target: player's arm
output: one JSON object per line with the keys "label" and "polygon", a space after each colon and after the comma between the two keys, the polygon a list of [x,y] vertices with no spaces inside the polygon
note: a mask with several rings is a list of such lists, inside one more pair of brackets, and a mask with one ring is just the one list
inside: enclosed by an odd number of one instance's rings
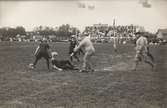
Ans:
{"label": "player's arm", "polygon": [[144,40],[145,42],[144,41],[145,45],[145,50],[148,54],[149,53],[149,49],[148,46],[149,48],[148,44],[148,40],[147,39]]}
{"label": "player's arm", "polygon": [[76,52],[84,45],[85,41],[86,40],[82,40],[76,48],[74,48],[74,52]]}
{"label": "player's arm", "polygon": [[55,65],[53,65],[53,68],[57,70],[61,71],[64,70],[60,68]]}
{"label": "player's arm", "polygon": [[139,49],[138,48],[138,40],[139,42],[138,38],[135,43],[135,50]]}
{"label": "player's arm", "polygon": [[39,53],[40,45],[38,46],[37,47],[34,54],[35,56]]}
{"label": "player's arm", "polygon": [[80,48],[84,45],[85,41],[86,40],[82,40],[79,44],[79,45],[74,48],[74,52],[70,55],[72,56],[80,49],[82,49]]}

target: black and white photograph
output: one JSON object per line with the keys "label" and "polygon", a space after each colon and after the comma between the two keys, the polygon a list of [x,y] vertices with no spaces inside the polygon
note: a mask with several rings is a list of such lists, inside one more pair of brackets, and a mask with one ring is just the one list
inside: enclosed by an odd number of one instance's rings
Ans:
{"label": "black and white photograph", "polygon": [[0,108],[167,108],[167,0],[0,0]]}

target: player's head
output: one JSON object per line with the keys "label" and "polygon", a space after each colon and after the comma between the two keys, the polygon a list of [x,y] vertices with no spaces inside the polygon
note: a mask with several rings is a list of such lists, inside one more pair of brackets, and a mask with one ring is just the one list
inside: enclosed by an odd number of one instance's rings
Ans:
{"label": "player's head", "polygon": [[144,32],[136,32],[135,34],[137,39],[142,36],[144,36]]}
{"label": "player's head", "polygon": [[141,32],[137,33],[136,37],[139,38],[139,37],[143,37],[148,38],[149,36],[149,34],[145,32]]}
{"label": "player's head", "polygon": [[143,36],[141,37],[145,36],[146,32],[144,28],[140,27],[138,31],[137,33],[136,31],[135,35],[138,37],[140,37]]}
{"label": "player's head", "polygon": [[56,58],[58,55],[58,53],[56,52],[52,52],[51,55],[52,59]]}
{"label": "player's head", "polygon": [[77,36],[76,38],[76,35],[72,35],[71,38],[71,40],[76,40]]}

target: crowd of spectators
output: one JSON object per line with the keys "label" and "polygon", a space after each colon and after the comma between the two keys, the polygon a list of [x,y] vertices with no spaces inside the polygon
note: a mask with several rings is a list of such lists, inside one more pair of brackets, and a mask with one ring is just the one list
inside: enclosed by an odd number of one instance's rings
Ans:
{"label": "crowd of spectators", "polygon": [[84,31],[84,32],[88,33],[91,37],[93,39],[96,41],[105,41],[107,42],[111,40],[111,41],[113,40],[111,39],[115,37],[119,39],[117,40],[121,40],[118,42],[122,43],[124,41],[128,41],[132,40],[136,38],[135,35],[135,34],[138,30],[138,29],[142,27],[131,25],[121,26],[123,25],[115,26],[109,26],[106,24],[98,24],[100,25],[87,26]]}

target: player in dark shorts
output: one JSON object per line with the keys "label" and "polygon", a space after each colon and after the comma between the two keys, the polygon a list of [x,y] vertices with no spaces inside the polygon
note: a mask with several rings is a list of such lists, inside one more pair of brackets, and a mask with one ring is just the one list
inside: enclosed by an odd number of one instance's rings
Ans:
{"label": "player in dark shorts", "polygon": [[78,56],[76,55],[79,54],[80,56],[80,53],[84,54],[83,50],[81,49],[74,53],[74,52],[74,48],[79,44],[76,38],[76,36],[72,35],[70,41],[69,54],[71,55],[73,52],[74,54],[73,55],[74,56],[70,56],[70,61],[73,61],[73,57],[76,59],[77,59],[78,63],[80,61]]}
{"label": "player in dark shorts", "polygon": [[37,47],[34,56],[35,54],[35,60],[33,64],[30,64],[30,68],[33,68],[31,69],[35,68],[36,65],[38,61],[42,58],[44,58],[46,61],[48,70],[50,70],[49,66],[49,62],[50,56],[49,51],[50,47],[48,43],[47,44],[47,39],[44,38],[41,42],[40,40],[40,43],[38,47]]}
{"label": "player in dark shorts", "polygon": [[68,60],[58,60],[55,58],[59,55],[58,54],[57,52],[52,52],[51,54],[51,58],[52,66],[53,68],[59,70],[59,71],[66,70],[78,70],[78,68],[76,66],[72,65],[72,63]]}

